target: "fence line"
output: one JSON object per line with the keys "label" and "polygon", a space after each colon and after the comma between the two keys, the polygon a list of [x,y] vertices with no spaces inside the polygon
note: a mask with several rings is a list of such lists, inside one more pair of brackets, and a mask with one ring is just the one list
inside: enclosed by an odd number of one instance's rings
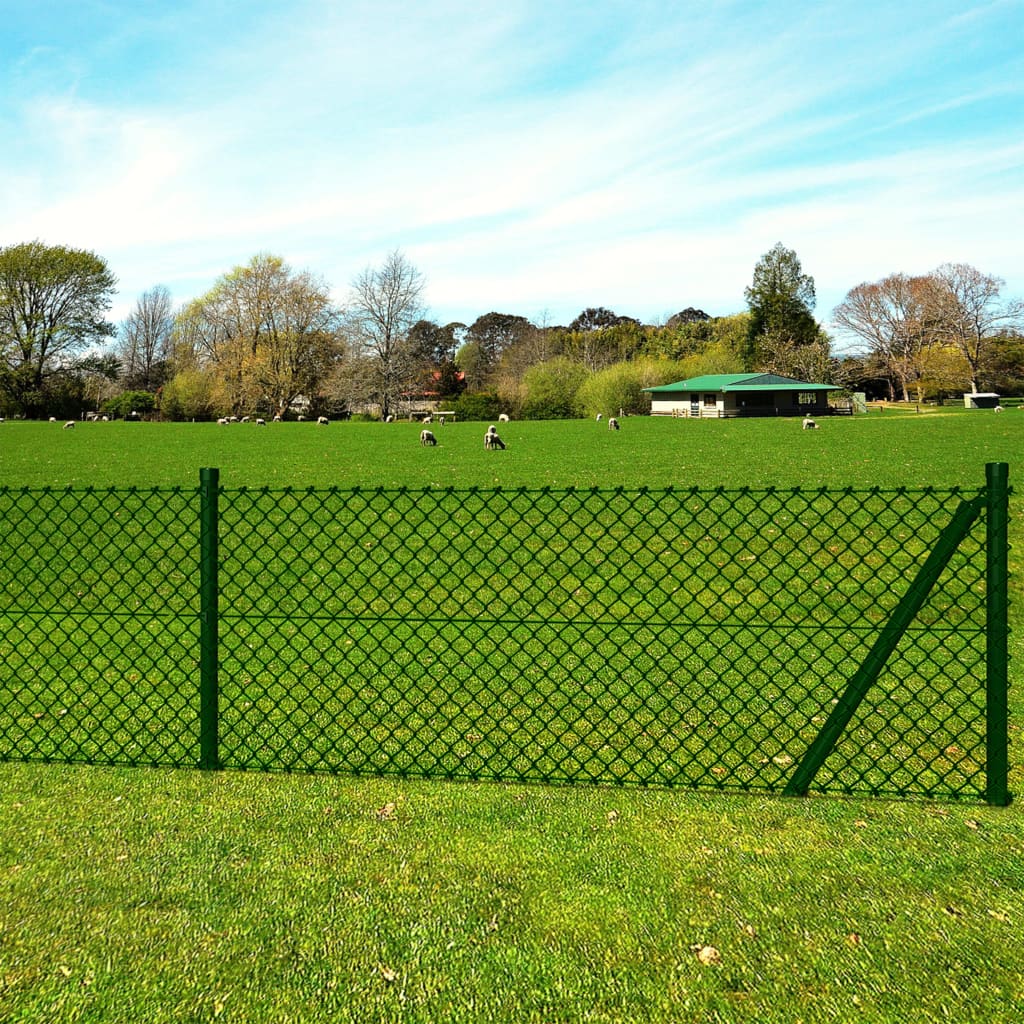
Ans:
{"label": "fence line", "polygon": [[202,470],[199,489],[0,489],[0,662],[0,759],[409,774],[435,777],[943,796],[1007,803],[1007,466],[992,464],[983,489],[477,489],[224,489],[215,470]]}

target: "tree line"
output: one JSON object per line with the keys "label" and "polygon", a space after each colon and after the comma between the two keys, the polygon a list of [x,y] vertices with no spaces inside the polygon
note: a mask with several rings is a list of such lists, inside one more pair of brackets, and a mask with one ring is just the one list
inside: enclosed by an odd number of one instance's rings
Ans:
{"label": "tree line", "polygon": [[358,414],[383,417],[440,402],[466,418],[492,418],[502,411],[524,418],[572,417],[612,411],[647,412],[644,388],[709,373],[762,371],[864,391],[875,397],[930,399],[987,388],[1009,394],[1024,389],[1024,344],[1020,301],[1002,299],[1003,281],[965,264],[948,264],[918,278],[900,274],[852,288],[831,316],[833,324],[862,345],[858,354],[838,356],[833,338],[814,317],[815,286],[794,252],[779,243],[759,259],[745,293],[746,311],[718,317],[689,306],[659,324],[646,324],[603,307],[586,308],[567,325],[539,324],[517,314],[491,311],[468,323],[431,321],[423,301],[424,277],[399,250],[353,278],[345,301],[337,304],[326,281],[265,252],[223,274],[206,293],[175,309],[168,288],[158,284],[139,296],[127,317],[118,326],[107,320],[117,281],[104,260],[94,252],[34,242],[0,248],[0,413],[9,416],[76,416],[87,409],[177,419],[210,419],[227,415]]}

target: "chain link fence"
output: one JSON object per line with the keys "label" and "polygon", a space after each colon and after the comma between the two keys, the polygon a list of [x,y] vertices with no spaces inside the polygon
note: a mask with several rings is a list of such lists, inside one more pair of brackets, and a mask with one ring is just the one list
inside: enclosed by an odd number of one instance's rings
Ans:
{"label": "chain link fence", "polygon": [[869,490],[527,489],[221,489],[214,471],[205,471],[200,490],[0,490],[4,535],[0,545],[0,758],[386,774],[427,777],[965,797],[1006,804],[1006,467],[991,467],[986,488]]}

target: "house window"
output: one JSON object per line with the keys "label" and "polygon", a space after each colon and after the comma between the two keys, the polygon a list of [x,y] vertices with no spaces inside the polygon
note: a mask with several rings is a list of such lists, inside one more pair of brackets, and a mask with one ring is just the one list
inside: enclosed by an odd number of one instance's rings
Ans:
{"label": "house window", "polygon": [[717,395],[714,393],[705,393],[704,396],[703,403],[705,407],[717,407]]}
{"label": "house window", "polygon": [[798,395],[798,403],[801,405],[816,405],[816,395],[812,392],[800,392]]}

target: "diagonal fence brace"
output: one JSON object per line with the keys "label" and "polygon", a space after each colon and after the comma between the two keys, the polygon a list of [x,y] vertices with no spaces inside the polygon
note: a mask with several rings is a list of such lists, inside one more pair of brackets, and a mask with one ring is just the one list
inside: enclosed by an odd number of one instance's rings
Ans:
{"label": "diagonal fence brace", "polygon": [[786,796],[804,796],[817,773],[831,752],[907,629],[920,610],[945,567],[970,530],[985,504],[986,499],[983,495],[969,501],[961,502],[948,525],[938,538],[935,546],[883,628],[871,649],[842,694],[827,720],[799,763],[783,792]]}

